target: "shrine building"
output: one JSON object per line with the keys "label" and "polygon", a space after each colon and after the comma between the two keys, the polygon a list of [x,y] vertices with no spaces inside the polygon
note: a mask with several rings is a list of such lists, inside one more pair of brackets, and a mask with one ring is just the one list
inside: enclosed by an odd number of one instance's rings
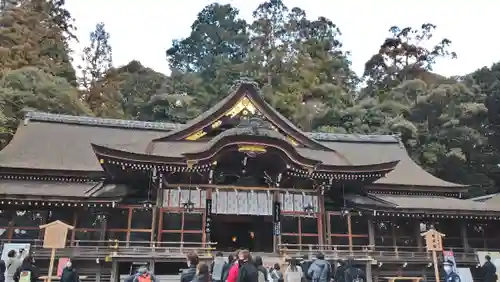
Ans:
{"label": "shrine building", "polygon": [[10,142],[0,153],[0,240],[4,243],[31,243],[30,250],[42,272],[47,270],[50,251],[42,248],[40,225],[59,220],[76,228],[68,231],[66,248],[57,250],[56,257],[72,257],[82,273],[88,273],[89,281],[118,281],[119,276],[129,273],[133,262],[148,261],[158,275],[170,275],[185,266],[185,254],[194,250],[207,260],[214,251],[230,252],[243,247],[261,255],[268,261],[323,252],[328,259],[352,259],[366,270],[369,282],[393,275],[420,276],[433,280],[432,262],[421,234],[432,227],[447,236],[443,238],[444,250],[453,250],[458,266],[475,267],[478,263],[477,250],[500,250],[499,226],[500,202],[491,202],[489,198],[462,200],[468,187],[442,180],[428,173],[411,159],[398,136],[338,134],[302,131],[265,102],[254,82],[240,81],[229,95],[203,114],[185,124],[123,120],[53,114],[32,111],[27,113]]}

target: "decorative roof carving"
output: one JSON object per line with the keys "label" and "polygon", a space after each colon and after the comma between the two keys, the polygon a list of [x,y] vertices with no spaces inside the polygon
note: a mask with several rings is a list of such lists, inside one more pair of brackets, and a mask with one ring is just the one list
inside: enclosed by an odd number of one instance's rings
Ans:
{"label": "decorative roof carving", "polygon": [[261,135],[260,132],[262,130],[273,130],[273,128],[271,124],[260,117],[256,116],[253,117],[241,119],[240,124],[235,128],[237,128],[241,129],[246,128],[250,130],[249,133],[252,133],[249,135]]}
{"label": "decorative roof carving", "polygon": [[207,148],[209,148],[225,137],[229,136],[244,135],[262,136],[277,139],[286,141],[287,143],[291,143],[283,135],[273,129],[270,123],[258,117],[254,117],[243,121],[236,127],[225,131],[216,136],[210,140],[207,144]]}
{"label": "decorative roof carving", "polygon": [[252,85],[256,88],[254,89],[259,89],[259,86],[257,82],[250,78],[245,76],[241,76],[240,79],[236,80],[232,86],[230,92],[232,92],[238,89],[242,84],[247,84]]}

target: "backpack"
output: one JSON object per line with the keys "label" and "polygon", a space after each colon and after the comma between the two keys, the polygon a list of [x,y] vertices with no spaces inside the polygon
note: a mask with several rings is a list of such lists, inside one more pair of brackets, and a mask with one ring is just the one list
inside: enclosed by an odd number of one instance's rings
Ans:
{"label": "backpack", "polygon": [[267,281],[264,273],[262,270],[258,270],[258,282],[265,282]]}
{"label": "backpack", "polygon": [[281,272],[277,270],[273,270],[271,274],[271,276],[273,280],[273,281],[278,282],[284,282],[284,278],[282,273]]}
{"label": "backpack", "polygon": [[19,282],[31,282],[31,271],[27,270],[23,271],[21,271],[19,275]]}
{"label": "backpack", "polygon": [[144,275],[138,275],[136,281],[137,282],[152,282],[151,276],[150,274],[146,274]]}

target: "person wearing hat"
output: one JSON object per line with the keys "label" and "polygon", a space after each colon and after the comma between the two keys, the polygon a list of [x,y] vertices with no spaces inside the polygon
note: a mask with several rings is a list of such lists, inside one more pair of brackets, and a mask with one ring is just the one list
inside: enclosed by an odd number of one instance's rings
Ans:
{"label": "person wearing hat", "polygon": [[454,271],[454,264],[452,261],[448,260],[443,263],[443,267],[446,273],[444,282],[461,282],[460,276]]}

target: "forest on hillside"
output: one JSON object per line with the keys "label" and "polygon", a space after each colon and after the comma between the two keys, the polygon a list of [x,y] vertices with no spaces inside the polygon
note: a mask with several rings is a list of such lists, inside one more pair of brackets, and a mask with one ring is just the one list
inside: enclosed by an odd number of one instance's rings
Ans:
{"label": "forest on hillside", "polygon": [[250,22],[240,19],[238,10],[230,5],[210,4],[203,9],[193,21],[190,34],[165,47],[172,74],[166,76],[134,60],[123,66],[113,66],[109,32],[101,22],[90,35],[90,45],[85,48],[81,66],[73,66],[69,40],[75,40],[75,23],[63,0],[4,0],[0,18],[0,129],[6,135],[12,134],[27,108],[55,113],[153,121],[184,122],[198,115],[228,94],[234,82],[242,77],[250,78],[258,83],[266,100],[305,131],[371,134],[399,134],[413,159],[431,173],[446,180],[471,185],[471,196],[497,192],[500,184],[500,63],[495,62],[463,77],[444,77],[431,71],[437,58],[455,56],[451,39],[443,38],[432,48],[427,47],[436,28],[431,22],[414,27],[389,26],[387,38],[380,38],[380,47],[366,63],[363,77],[357,76],[351,68],[350,55],[342,46],[341,27],[335,26],[335,19],[309,17],[300,7],[286,7],[281,0],[269,0],[256,7]]}

